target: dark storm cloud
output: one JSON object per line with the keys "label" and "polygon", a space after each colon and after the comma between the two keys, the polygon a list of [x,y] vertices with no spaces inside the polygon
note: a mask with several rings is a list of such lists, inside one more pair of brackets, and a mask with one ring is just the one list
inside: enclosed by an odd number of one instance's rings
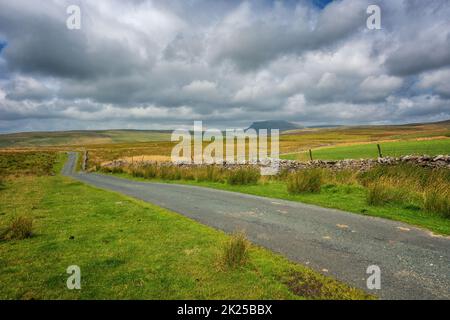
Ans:
{"label": "dark storm cloud", "polygon": [[[2,2],[2,9],[0,13],[0,29],[5,37],[10,40],[3,53],[11,72],[32,73],[54,77],[86,79],[84,78],[97,78],[105,75],[116,76],[136,72],[152,63],[150,59],[141,59],[133,50],[125,40],[113,39],[93,33],[84,32],[83,28],[80,32],[74,32],[65,27],[67,16],[65,12],[66,6],[59,6],[46,11],[46,4],[35,4],[35,6],[44,6],[36,12],[30,8],[26,10],[10,2]],[[89,18],[82,21],[85,29],[95,29],[96,25]],[[34,7],[28,2],[23,2],[23,6]],[[151,41],[147,41],[145,45],[152,49]]]}
{"label": "dark storm cloud", "polygon": [[415,0],[402,1],[397,4],[397,8],[393,7],[391,11],[387,16],[387,26],[390,33],[390,42],[393,50],[388,51],[386,62],[386,66],[390,73],[396,75],[405,76],[414,75],[423,72],[438,69],[450,65],[450,19],[448,19],[450,12],[450,3],[446,0],[421,1]]}
{"label": "dark storm cloud", "polygon": [[[414,75],[426,71],[442,68],[450,65],[450,29],[440,29],[438,34],[430,34],[421,41],[412,41],[404,45],[389,56],[386,62],[386,66],[392,74],[403,76]],[[448,27],[450,28],[450,23]]]}
{"label": "dark storm cloud", "polygon": [[[312,12],[305,7],[292,12],[287,8],[275,8],[268,13],[263,12],[257,17],[252,16],[250,5],[242,6],[240,14],[244,20],[242,24],[226,21],[223,26],[224,30],[219,26],[218,34],[222,36],[215,44],[213,41],[215,60],[230,60],[243,71],[253,70],[280,56],[288,54],[295,54],[299,55],[306,51],[329,47],[339,41],[364,28],[366,19],[364,2],[357,2],[345,1],[341,3],[332,3],[319,13]],[[313,29],[309,23],[313,14],[318,23]]]}

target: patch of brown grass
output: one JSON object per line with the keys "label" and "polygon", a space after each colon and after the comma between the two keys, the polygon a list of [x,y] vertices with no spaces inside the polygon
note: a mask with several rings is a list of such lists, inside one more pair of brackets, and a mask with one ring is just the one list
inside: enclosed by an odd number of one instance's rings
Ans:
{"label": "patch of brown grass", "polygon": [[32,237],[33,221],[30,217],[20,216],[13,219],[10,224],[1,236],[0,238],[4,240],[20,240]]}
{"label": "patch of brown grass", "polygon": [[308,299],[319,300],[338,300],[355,299],[356,296],[359,299],[375,299],[375,297],[368,294],[364,294],[359,290],[339,282],[335,280],[316,273],[304,271],[305,272],[291,271],[283,280],[290,290],[297,295],[302,296]]}
{"label": "patch of brown grass", "polygon": [[11,175],[15,176],[24,175],[36,175],[40,176],[53,174],[53,168],[57,158],[57,154],[53,152],[36,152],[32,151],[28,152],[6,152],[0,151],[0,176],[7,176]]}

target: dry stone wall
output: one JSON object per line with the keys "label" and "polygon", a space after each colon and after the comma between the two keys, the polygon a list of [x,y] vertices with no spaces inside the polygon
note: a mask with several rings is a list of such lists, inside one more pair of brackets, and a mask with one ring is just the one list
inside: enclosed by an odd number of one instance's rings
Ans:
{"label": "dry stone wall", "polygon": [[[397,157],[386,157],[375,159],[361,159],[357,160],[353,159],[343,160],[317,160],[305,162],[302,162],[290,160],[273,160],[267,159],[261,162],[255,161],[251,161],[248,165],[268,167],[278,164],[280,169],[285,169],[292,171],[315,168],[326,168],[334,170],[350,169],[354,170],[363,171],[367,170],[377,165],[395,165],[404,163],[411,164],[423,167],[438,168],[446,168],[450,169],[450,155],[427,156],[427,155],[418,156],[408,155],[409,156]],[[116,160],[103,165],[107,167],[137,166],[149,164],[156,164],[152,161],[136,162],[132,164],[123,160]],[[178,163],[164,162],[159,165],[173,165],[181,167],[185,167],[206,166],[204,165],[198,165],[180,162]],[[224,163],[223,166],[226,168],[233,169],[242,165]]]}

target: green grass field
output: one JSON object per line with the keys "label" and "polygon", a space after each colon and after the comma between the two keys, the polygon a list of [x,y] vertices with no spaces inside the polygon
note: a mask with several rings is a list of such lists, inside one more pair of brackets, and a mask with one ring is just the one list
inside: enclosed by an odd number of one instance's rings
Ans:
{"label": "green grass field", "polygon": [[[231,238],[226,234],[164,209],[111,192],[103,191],[61,176],[43,176],[25,175],[5,180],[5,189],[0,190],[0,230],[5,229],[12,218],[19,216],[30,216],[34,222],[33,236],[27,239],[0,241],[0,299],[239,299],[365,299],[370,297],[360,291],[321,275],[260,247],[251,246],[248,264],[236,269],[222,269],[219,258],[223,245]],[[66,285],[66,267],[77,264],[81,269],[81,290],[67,290]],[[61,168],[63,157],[59,157],[55,171]],[[314,293],[304,294],[298,288]],[[312,292],[309,287],[315,288]]]}
{"label": "green grass field", "polygon": [[[396,157],[406,155],[429,155],[450,154],[450,139],[438,139],[436,140],[410,141],[389,142],[381,143],[380,144],[383,156],[387,156]],[[315,160],[337,160],[350,159],[373,158],[377,158],[378,154],[377,143],[370,143],[368,144],[357,144],[346,146],[328,147],[312,150],[313,158]],[[303,152],[284,155],[281,157],[285,159],[306,161],[309,160],[309,152]]]}

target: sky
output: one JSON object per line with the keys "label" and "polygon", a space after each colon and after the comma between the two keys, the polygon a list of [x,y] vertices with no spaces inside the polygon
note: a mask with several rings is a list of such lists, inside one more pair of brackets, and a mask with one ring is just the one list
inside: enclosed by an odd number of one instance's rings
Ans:
{"label": "sky", "polygon": [[[328,124],[356,125],[361,124],[387,124],[440,121],[450,119],[450,2],[446,0],[359,0],[247,1],[225,0],[108,0],[101,1],[60,0],[0,0],[0,132],[122,128],[133,129],[169,129],[192,126],[194,120],[202,120],[209,127],[223,128],[246,127],[253,121],[268,120],[287,120],[310,126]],[[381,30],[371,30],[366,27],[367,6],[377,4],[381,10]],[[81,9],[81,30],[71,30],[66,27],[68,5],[78,5]]]}

